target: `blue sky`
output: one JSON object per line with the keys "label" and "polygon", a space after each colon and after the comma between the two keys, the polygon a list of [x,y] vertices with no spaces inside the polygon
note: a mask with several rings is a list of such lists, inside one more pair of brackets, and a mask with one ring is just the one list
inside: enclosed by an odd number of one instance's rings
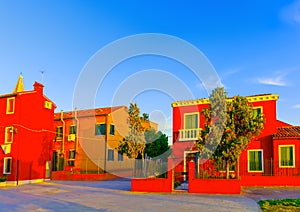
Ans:
{"label": "blue sky", "polygon": [[[118,39],[128,36],[143,33],[161,33],[171,35],[185,40],[200,49],[213,65],[227,91],[229,96],[238,95],[249,95],[269,93],[276,93],[280,96],[277,106],[277,119],[296,125],[300,125],[300,82],[300,1],[287,0],[203,1],[164,1],[160,0],[144,1],[66,1],[51,0],[39,1],[27,0],[29,1],[0,0],[0,86],[0,93],[8,93],[12,92],[19,74],[23,72],[25,88],[30,90],[34,81],[41,81],[41,71],[45,72],[44,78],[45,90],[46,95],[58,105],[57,111],[64,110],[72,110],[72,104],[74,89],[84,66],[95,53],[106,45]],[[157,56],[148,55],[129,59],[119,64],[108,74],[103,82],[99,87],[95,100],[95,107],[111,106],[111,98],[120,84],[137,72],[150,69],[157,69],[167,71],[182,80],[192,92],[195,98],[207,97],[207,93],[199,81],[188,68],[177,62],[170,59]],[[175,100],[166,93],[160,91],[148,90],[132,98],[140,107],[142,112],[150,113],[153,119],[161,123],[166,132],[170,132],[171,120],[171,102]],[[120,101],[120,104],[128,105],[130,103]]]}

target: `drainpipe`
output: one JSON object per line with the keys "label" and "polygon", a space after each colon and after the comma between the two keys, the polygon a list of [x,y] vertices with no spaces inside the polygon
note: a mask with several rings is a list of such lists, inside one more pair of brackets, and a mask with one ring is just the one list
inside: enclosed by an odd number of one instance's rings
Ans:
{"label": "drainpipe", "polygon": [[105,143],[104,158],[104,173],[106,173],[106,168],[107,154],[107,146],[108,132],[108,128],[109,130],[108,125],[108,114],[106,114],[105,119],[106,128],[105,137]]}
{"label": "drainpipe", "polygon": [[74,115],[74,117],[76,121],[76,131],[75,146],[75,153],[79,153],[77,152],[78,150],[78,144],[79,130],[79,120],[77,116],[77,108],[75,108]]}
{"label": "drainpipe", "polygon": [[65,121],[63,119],[63,110],[61,110],[61,117],[60,118],[63,125],[62,141],[62,151],[64,155],[64,149],[65,151],[64,147],[65,141]]}

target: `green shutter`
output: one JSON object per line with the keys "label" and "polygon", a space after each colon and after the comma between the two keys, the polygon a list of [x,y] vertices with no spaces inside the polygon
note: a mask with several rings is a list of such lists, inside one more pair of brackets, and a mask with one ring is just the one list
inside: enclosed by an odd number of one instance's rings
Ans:
{"label": "green shutter", "polygon": [[258,151],[249,151],[249,159],[248,157],[249,163],[249,171],[262,171],[262,151],[260,150]]}
{"label": "green shutter", "polygon": [[185,115],[185,129],[197,129],[198,127],[198,114],[192,114],[188,115]]}
{"label": "green shutter", "polygon": [[293,166],[294,164],[294,163],[293,146],[288,146],[284,147],[280,147],[280,157],[281,161],[280,162],[281,166]]}

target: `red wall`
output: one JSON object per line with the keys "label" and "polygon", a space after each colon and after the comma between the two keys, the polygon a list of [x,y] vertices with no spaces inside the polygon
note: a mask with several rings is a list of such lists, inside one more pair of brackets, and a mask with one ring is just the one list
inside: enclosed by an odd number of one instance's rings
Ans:
{"label": "red wall", "polygon": [[[248,173],[248,166],[247,162],[248,158],[247,154],[247,150],[252,149],[263,149],[263,156],[265,161],[274,160],[278,154],[275,150],[272,139],[272,134],[276,132],[276,128],[279,127],[289,125],[283,122],[277,121],[276,116],[276,100],[268,100],[266,101],[258,101],[252,103],[253,107],[262,107],[264,116],[266,121],[263,129],[260,135],[256,138],[249,144],[248,148],[243,151],[240,158],[240,173],[242,174],[261,175],[261,173]],[[187,106],[183,106],[173,107],[173,153],[176,158],[183,158],[183,151],[189,150],[191,145],[195,141],[179,141],[179,130],[184,128],[184,113],[200,112],[200,127],[203,127],[204,122],[204,118],[201,114],[201,110],[210,106],[207,104],[197,104],[199,105]],[[268,167],[263,167],[266,174],[270,173],[274,173],[274,170],[271,170],[270,166]],[[177,173],[178,172],[183,171],[183,164],[179,164],[175,169]]]}
{"label": "red wall", "polygon": [[173,190],[173,182],[172,159],[169,158],[168,161],[168,177],[166,178],[132,178],[131,183],[131,191],[140,192],[172,192]]}
{"label": "red wall", "polygon": [[242,176],[241,179],[241,185],[244,186],[300,186],[300,177],[298,176]]}
{"label": "red wall", "polygon": [[13,126],[15,130],[13,134],[13,141],[11,145],[11,153],[5,154],[1,149],[0,154],[0,170],[3,171],[3,157],[12,157],[12,169],[11,174],[7,174],[7,181],[14,181],[29,180],[40,179],[44,179],[46,174],[46,161],[51,161],[51,156],[50,152],[52,148],[52,143],[54,136],[53,119],[55,106],[53,103],[51,110],[44,107],[45,101],[50,101],[43,94],[43,86],[37,83],[33,91],[22,92],[15,94],[15,109],[13,114],[6,114],[6,103],[7,97],[4,96],[0,97],[0,113],[1,125],[4,127],[0,129],[1,144],[4,144],[5,132],[5,127],[12,126]]}
{"label": "red wall", "polygon": [[70,172],[62,171],[55,171],[57,172],[52,172],[51,176],[51,180],[69,180],[88,181],[94,181],[109,180],[118,178],[119,177],[108,173],[102,174],[74,174]]}
{"label": "red wall", "polygon": [[[277,175],[282,175],[291,176],[300,175],[299,165],[300,159],[299,154],[300,156],[300,147],[299,143],[300,139],[298,138],[291,138],[289,139],[274,139],[273,143],[274,157],[274,173]],[[279,167],[279,145],[294,145],[295,155],[294,154],[295,160],[295,165],[292,169],[292,167]]]}

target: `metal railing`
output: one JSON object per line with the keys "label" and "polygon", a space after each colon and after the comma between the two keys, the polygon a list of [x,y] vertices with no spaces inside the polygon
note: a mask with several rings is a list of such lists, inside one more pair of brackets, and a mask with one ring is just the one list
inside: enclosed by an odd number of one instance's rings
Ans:
{"label": "metal railing", "polygon": [[152,178],[150,177],[157,178],[167,178],[168,166],[168,162],[164,160],[159,159],[157,160],[145,159],[144,161],[142,160],[135,160],[134,177],[137,178]]}
{"label": "metal railing", "polygon": [[[231,178],[236,178],[237,175],[242,176],[300,176],[300,166],[295,164],[300,164],[300,160],[298,161],[281,161],[270,159],[269,160],[265,160],[261,162],[250,162],[246,160],[239,161],[239,164],[231,166],[230,169],[229,174]],[[211,161],[199,165],[195,164],[195,178],[225,178],[226,172],[225,163],[221,164],[217,164]]]}

